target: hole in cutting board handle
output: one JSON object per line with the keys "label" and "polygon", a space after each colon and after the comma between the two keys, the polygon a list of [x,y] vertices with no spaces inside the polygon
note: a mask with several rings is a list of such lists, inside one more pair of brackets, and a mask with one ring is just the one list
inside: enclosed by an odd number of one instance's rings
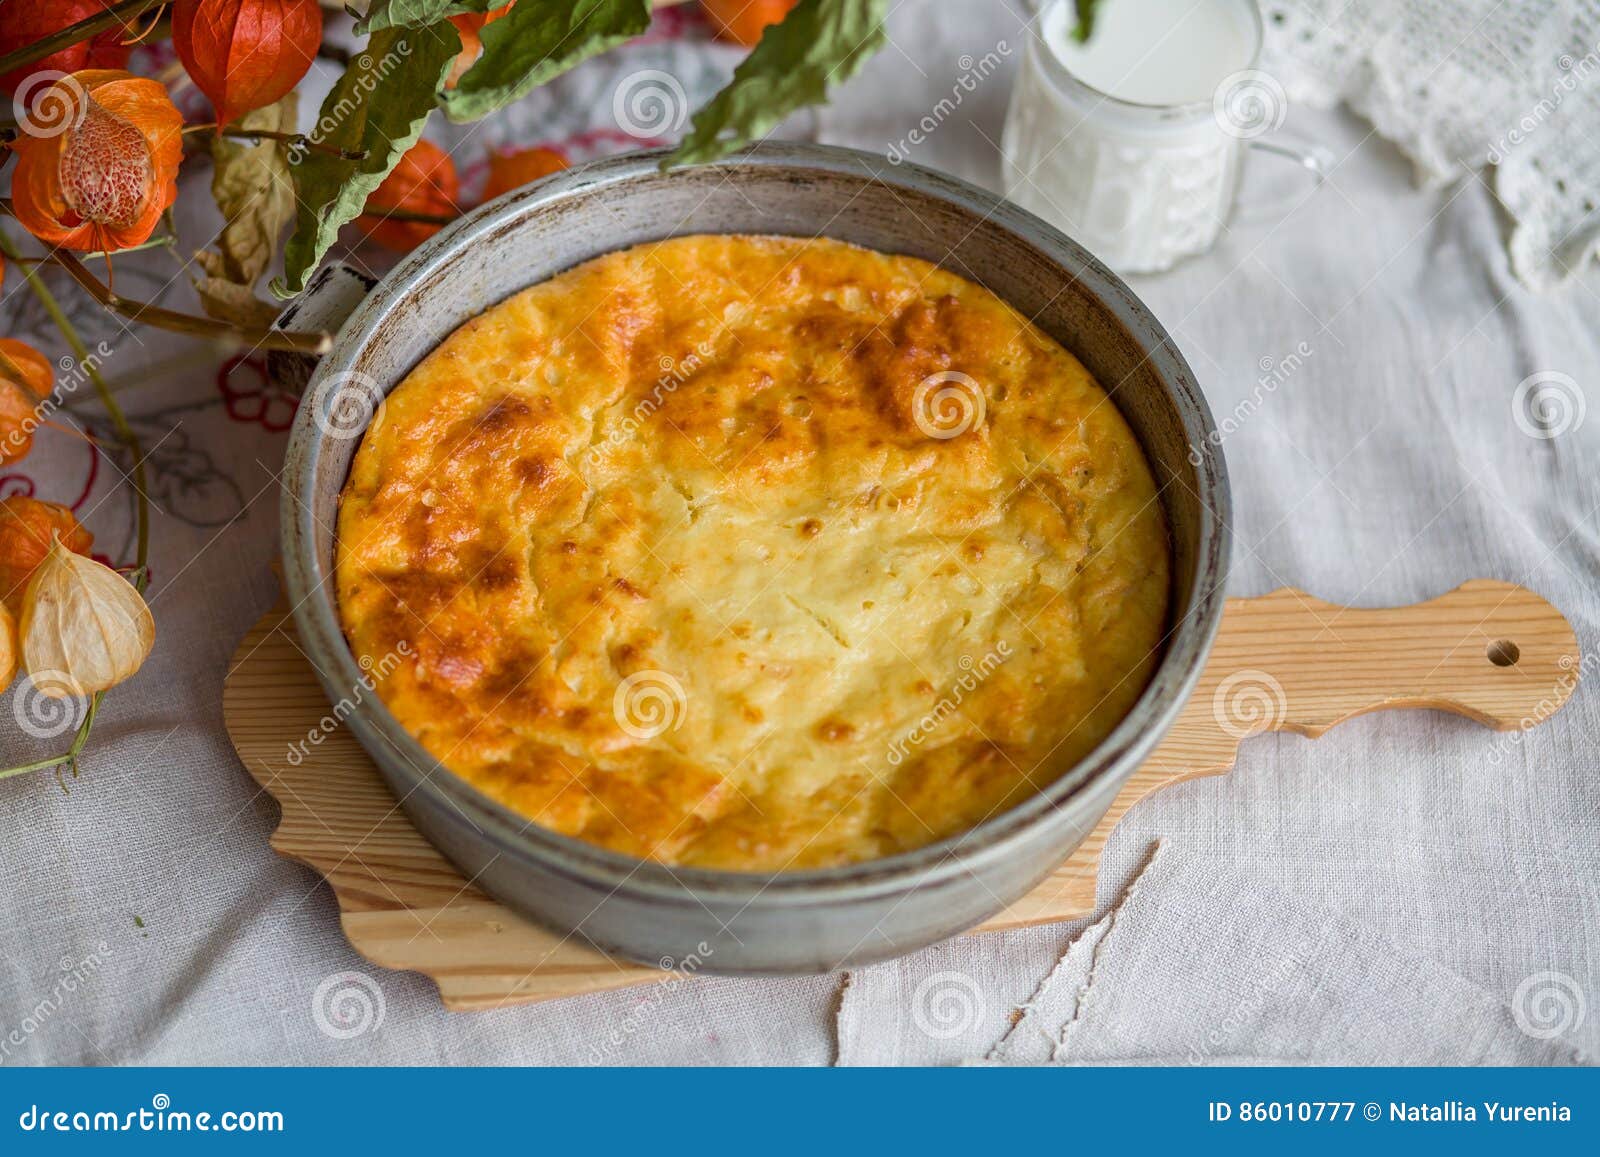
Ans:
{"label": "hole in cutting board handle", "polygon": [[1499,639],[1489,643],[1486,649],[1486,658],[1497,667],[1507,667],[1514,666],[1520,658],[1520,649],[1515,642],[1508,639]]}

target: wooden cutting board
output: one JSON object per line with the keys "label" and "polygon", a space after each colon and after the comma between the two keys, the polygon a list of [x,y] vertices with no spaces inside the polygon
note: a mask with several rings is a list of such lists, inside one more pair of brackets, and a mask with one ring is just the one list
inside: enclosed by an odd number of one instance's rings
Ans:
{"label": "wooden cutting board", "polygon": [[[1581,657],[1573,630],[1559,612],[1536,594],[1512,583],[1476,579],[1432,601],[1394,609],[1345,609],[1288,588],[1257,598],[1228,600],[1220,633],[1199,685],[1164,741],[1128,781],[1105,817],[1077,850],[1036,890],[974,930],[983,932],[1080,917],[1093,912],[1100,854],[1113,827],[1138,801],[1164,786],[1231,768],[1241,739],[1264,730],[1290,730],[1313,738],[1354,715],[1385,708],[1433,708],[1466,716],[1498,731],[1522,730],[1542,722],[1562,706],[1577,684]],[[332,724],[329,705],[296,638],[287,610],[280,606],[253,627],[234,656],[223,699],[226,725],[244,766],[283,807],[272,848],[320,873],[335,889],[345,933],[357,951],[379,966],[423,972],[435,980],[448,1009],[476,1009],[549,999],[648,982],[665,975],[657,969],[617,960],[523,919],[474,887],[413,828],[349,729]],[[326,720],[333,729],[295,764],[289,746]]]}

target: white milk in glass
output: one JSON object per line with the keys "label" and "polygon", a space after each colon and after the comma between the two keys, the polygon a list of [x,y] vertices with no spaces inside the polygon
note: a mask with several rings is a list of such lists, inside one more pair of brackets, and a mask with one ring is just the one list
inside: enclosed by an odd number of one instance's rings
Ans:
{"label": "white milk in glass", "polygon": [[[1275,89],[1270,79],[1251,72],[1261,41],[1260,19],[1253,0],[1102,0],[1092,38],[1082,45],[1073,38],[1076,21],[1070,2],[1055,0],[1041,16],[1039,37],[1031,39],[1013,94],[1004,137],[1006,192],[1012,199],[1058,225],[1117,270],[1152,272],[1210,247],[1233,206],[1244,139],[1256,133],[1229,123],[1219,91],[1258,78]],[[1281,90],[1276,91],[1277,119],[1281,122]],[[1259,102],[1263,93],[1244,94]]]}
{"label": "white milk in glass", "polygon": [[1041,36],[1052,53],[1073,76],[1098,91],[1122,101],[1154,106],[1209,102],[1222,79],[1250,66],[1256,50],[1256,26],[1246,4],[1237,0],[1103,0],[1092,40],[1080,44],[1072,35],[1076,22],[1070,3],[1055,4],[1041,21]]}

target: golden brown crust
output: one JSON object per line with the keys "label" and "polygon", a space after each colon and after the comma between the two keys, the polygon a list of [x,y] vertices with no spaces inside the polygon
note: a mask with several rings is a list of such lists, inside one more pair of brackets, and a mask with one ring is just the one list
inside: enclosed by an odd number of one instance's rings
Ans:
{"label": "golden brown crust", "polygon": [[703,235],[643,246],[596,259],[520,294],[459,328],[390,395],[359,450],[340,505],[337,586],[343,622],[354,651],[393,673],[377,689],[398,720],[450,769],[538,824],[624,852],[677,864],[756,870],[826,866],[891,854],[961,831],[1052,781],[1102,739],[1131,706],[1152,672],[1166,616],[1169,548],[1149,467],[1116,408],[1072,356],[986,290],[926,263],[821,240]]}

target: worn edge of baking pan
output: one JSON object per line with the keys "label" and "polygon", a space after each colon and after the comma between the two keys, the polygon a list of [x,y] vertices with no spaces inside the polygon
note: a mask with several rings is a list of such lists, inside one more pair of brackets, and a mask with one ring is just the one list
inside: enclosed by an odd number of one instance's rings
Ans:
{"label": "worn edge of baking pan", "polygon": [[[441,816],[468,826],[506,853],[533,860],[542,871],[668,903],[701,906],[697,895],[760,895],[763,905],[804,905],[936,885],[1008,852],[1008,845],[1088,785],[1107,777],[1125,778],[1167,730],[1193,689],[1220,624],[1228,560],[1230,492],[1212,416],[1189,367],[1165,330],[1125,283],[1074,241],[1030,213],[986,190],[932,170],[834,146],[767,143],[697,167],[805,169],[915,190],[977,213],[1048,253],[1070,279],[1085,281],[1120,324],[1137,337],[1177,405],[1198,481],[1201,512],[1194,589],[1187,612],[1171,627],[1158,668],[1131,711],[1091,753],[1038,794],[964,832],[907,852],[842,867],[767,873],[666,866],[618,853],[538,826],[492,799],[441,765],[397,722],[378,697],[364,697],[347,721],[375,759],[398,759],[411,782],[407,792],[431,796]],[[311,413],[318,391],[454,254],[494,236],[555,201],[652,174],[666,150],[607,157],[514,191],[464,216],[402,260],[347,320],[309,385],[287,449],[281,507],[285,578],[296,623],[325,693],[336,703],[365,677],[342,635],[328,575],[321,574],[314,542],[333,529],[317,526],[311,490],[324,437]],[[450,793],[432,779],[436,772],[448,777]]]}

